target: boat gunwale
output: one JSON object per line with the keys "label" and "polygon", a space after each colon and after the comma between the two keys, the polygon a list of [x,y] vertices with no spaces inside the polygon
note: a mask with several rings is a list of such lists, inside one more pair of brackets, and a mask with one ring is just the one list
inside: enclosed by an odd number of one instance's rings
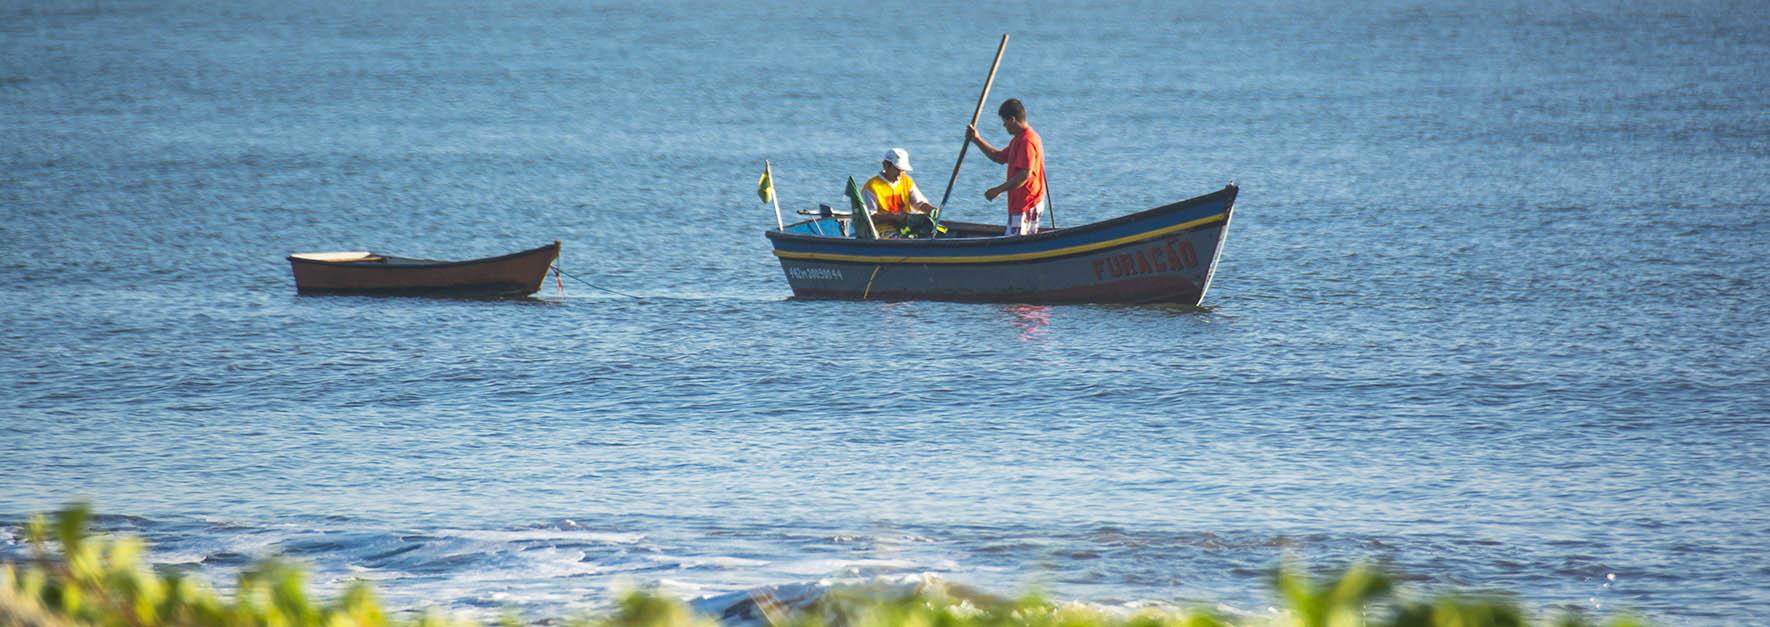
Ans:
{"label": "boat gunwale", "polygon": [[1059,241],[1113,228],[1145,219],[1179,211],[1227,197],[1224,213],[1229,213],[1233,208],[1233,201],[1239,190],[1238,186],[1230,184],[1217,191],[1118,217],[1074,227],[1046,230],[1031,236],[1010,238],[1006,236],[973,238],[895,239],[860,240],[851,238],[787,233],[777,228],[766,231],[766,237],[776,244],[776,254],[780,253],[778,245],[781,241],[805,244],[840,243],[845,246],[857,246],[867,248],[880,248],[878,254],[893,249],[927,250],[932,249],[959,249],[997,247],[1009,244],[1020,245],[1034,245]]}

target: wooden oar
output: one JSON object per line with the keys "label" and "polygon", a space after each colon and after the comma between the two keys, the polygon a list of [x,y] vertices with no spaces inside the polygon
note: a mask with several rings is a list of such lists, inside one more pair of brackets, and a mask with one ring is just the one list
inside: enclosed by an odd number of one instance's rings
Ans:
{"label": "wooden oar", "polygon": [[[985,104],[1008,39],[1008,35],[1003,33],[995,57],[968,127],[974,127],[977,123]],[[931,222],[938,224],[939,214],[947,204],[964,158],[971,143],[968,131],[940,204],[931,218]]]}

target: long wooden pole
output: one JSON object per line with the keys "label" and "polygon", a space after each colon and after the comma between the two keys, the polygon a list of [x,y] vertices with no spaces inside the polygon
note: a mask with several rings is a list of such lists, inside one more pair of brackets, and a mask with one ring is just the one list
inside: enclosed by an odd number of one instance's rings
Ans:
{"label": "long wooden pole", "polygon": [[[974,127],[977,123],[984,107],[1006,45],[1009,38],[1007,34],[1003,34],[989,72],[970,122],[969,127]],[[961,165],[971,143],[969,133],[967,133],[940,204],[936,209],[934,221],[938,222],[938,214],[946,206],[960,170]]]}

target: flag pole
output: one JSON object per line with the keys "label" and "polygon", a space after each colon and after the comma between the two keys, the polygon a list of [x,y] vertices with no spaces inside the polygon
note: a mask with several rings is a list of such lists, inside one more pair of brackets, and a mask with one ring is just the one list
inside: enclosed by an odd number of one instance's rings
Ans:
{"label": "flag pole", "polygon": [[768,181],[769,196],[773,206],[777,219],[777,227],[784,232],[784,223],[778,201],[778,195],[774,189],[770,162],[765,159],[765,176]]}
{"label": "flag pole", "polygon": [[[987,77],[969,125],[974,127],[977,123],[985,104],[1007,42],[1009,37],[1005,32],[1001,38],[992,66]],[[943,210],[948,201],[964,158],[971,143],[968,132],[963,143],[941,202],[937,208],[933,221],[938,222],[939,211]]]}

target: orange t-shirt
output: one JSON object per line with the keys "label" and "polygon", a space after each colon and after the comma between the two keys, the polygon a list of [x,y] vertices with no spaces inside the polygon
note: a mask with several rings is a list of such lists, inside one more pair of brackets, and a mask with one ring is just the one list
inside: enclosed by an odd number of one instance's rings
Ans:
{"label": "orange t-shirt", "polygon": [[1038,205],[1045,197],[1046,190],[1045,179],[1044,156],[1041,138],[1029,125],[1023,132],[1013,138],[1006,149],[1006,164],[1010,170],[1021,169],[1028,171],[1028,178],[1024,184],[1007,192],[1009,216],[1018,216],[1030,210],[1036,213]]}

